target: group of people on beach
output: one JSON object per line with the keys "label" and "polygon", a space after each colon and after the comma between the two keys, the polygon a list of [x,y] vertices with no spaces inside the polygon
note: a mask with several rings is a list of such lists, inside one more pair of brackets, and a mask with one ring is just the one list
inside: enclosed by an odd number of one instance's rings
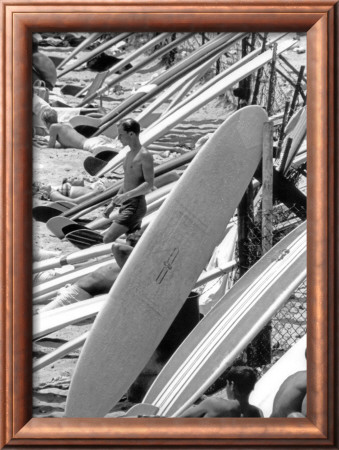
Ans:
{"label": "group of people on beach", "polygon": [[[153,155],[140,143],[140,124],[132,118],[127,118],[118,124],[118,138],[122,145],[129,148],[123,163],[123,183],[117,194],[112,199],[105,212],[106,216],[110,215],[115,208],[119,206],[119,212],[103,236],[103,243],[113,243],[112,250],[116,263],[99,269],[87,276],[80,278],[76,283],[61,290],[54,300],[39,311],[45,311],[78,301],[84,300],[100,294],[108,293],[123,266],[131,253],[139,238],[142,220],[145,216],[147,211],[145,195],[154,188],[154,166]],[[256,371],[252,367],[234,365],[226,373],[226,385],[227,399],[214,396],[200,398],[196,404],[186,409],[179,417],[185,418],[190,417],[263,417],[262,411],[249,403],[249,397],[257,381]],[[33,112],[40,115],[49,132],[49,147],[54,148],[57,142],[64,148],[76,148],[91,151],[101,149],[112,149],[112,140],[102,135],[92,138],[86,138],[67,123],[58,123],[58,117],[56,111],[35,98],[33,102]],[[275,397],[271,417],[306,417],[306,371],[300,371],[287,378],[281,386]],[[39,54],[33,60],[40,67],[40,76],[47,71],[52,71],[52,67]],[[56,78],[53,74],[48,77],[49,89],[53,88]],[[126,244],[116,243],[116,239],[126,234]],[[80,199],[85,200],[86,193]],[[35,76],[39,70],[34,69]],[[66,193],[61,191],[62,196]]]}

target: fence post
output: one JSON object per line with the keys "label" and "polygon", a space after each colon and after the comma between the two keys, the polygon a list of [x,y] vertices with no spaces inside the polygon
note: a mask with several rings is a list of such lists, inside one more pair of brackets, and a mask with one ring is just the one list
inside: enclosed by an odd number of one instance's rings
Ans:
{"label": "fence post", "polygon": [[[268,251],[273,246],[273,225],[272,221],[273,209],[273,122],[265,122],[263,129],[262,185],[262,237],[261,239],[262,255]],[[256,367],[266,365],[270,363],[272,358],[271,343],[271,336],[272,326],[269,322],[259,333],[247,348],[246,351],[248,365]]]}
{"label": "fence post", "polygon": [[[297,76],[299,73],[297,69],[282,55],[279,55],[279,59],[285,63]],[[304,75],[303,74],[302,79],[301,77],[302,82],[307,83],[307,81]]]}
{"label": "fence post", "polygon": [[[251,104],[253,105],[257,104],[260,86],[262,76],[263,72],[263,67],[262,67],[258,69],[255,84],[252,100]],[[261,55],[266,49],[266,45],[267,37],[268,33],[265,33],[263,39],[263,41],[261,51]]]}
{"label": "fence post", "polygon": [[[238,88],[233,90],[234,95],[239,97],[238,98],[238,109],[239,109],[248,104],[251,93],[251,75],[249,75],[249,76],[239,81],[239,86]],[[242,39],[242,58],[243,58],[247,55],[247,51],[248,43],[247,37],[246,37]],[[238,94],[235,92],[238,91]]]}
{"label": "fence post", "polygon": [[304,70],[305,70],[305,66],[302,65],[300,68],[297,82],[295,88],[293,97],[289,113],[288,119],[290,119],[292,116],[294,112],[296,105],[297,99],[301,89],[301,84],[303,76]]}
{"label": "fence post", "polygon": [[282,147],[283,139],[284,139],[285,129],[287,124],[287,120],[288,112],[290,106],[290,102],[288,100],[285,105],[284,114],[281,127],[279,136],[277,152],[276,157],[277,159],[280,158],[281,151]]}
{"label": "fence post", "polygon": [[247,271],[250,265],[249,256],[249,238],[251,226],[253,226],[253,187],[251,182],[248,187],[242,199],[239,204],[238,209],[238,244],[239,266],[239,279]]}
{"label": "fence post", "polygon": [[[272,248],[273,244],[273,163],[273,123],[269,121],[264,124],[263,131],[263,153],[262,176],[263,180],[262,185],[263,190],[262,195],[262,254],[264,254]],[[258,345],[260,345],[261,351],[261,362],[265,364],[270,363],[272,358],[271,343],[271,339],[272,327],[270,321],[257,336]]]}
{"label": "fence post", "polygon": [[262,251],[263,255],[272,247],[273,241],[273,226],[272,222],[273,204],[273,126],[272,122],[265,122],[263,130],[263,153],[262,176],[263,179],[262,184]]}
{"label": "fence post", "polygon": [[291,148],[293,139],[289,137],[286,144],[283,155],[282,156],[279,168],[279,172],[283,173],[284,175],[287,158]]}
{"label": "fence post", "polygon": [[275,89],[276,83],[276,69],[277,47],[277,43],[275,43],[273,49],[272,59],[271,64],[271,69],[269,85],[268,97],[267,106],[267,112],[268,116],[271,116],[272,114],[274,102]]}

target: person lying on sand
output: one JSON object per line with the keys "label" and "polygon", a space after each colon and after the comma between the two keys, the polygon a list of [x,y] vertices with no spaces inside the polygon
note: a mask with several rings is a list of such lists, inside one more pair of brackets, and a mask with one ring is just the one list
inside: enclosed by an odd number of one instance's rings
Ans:
{"label": "person lying on sand", "polygon": [[49,132],[49,137],[50,135],[48,146],[50,148],[55,148],[57,142],[64,148],[75,148],[88,151],[92,153],[98,151],[109,150],[116,151],[117,145],[115,141],[107,136],[101,135],[89,138],[87,138],[75,130],[70,123],[52,123],[46,122]]}
{"label": "person lying on sand", "polygon": [[307,397],[306,393],[307,385],[307,371],[298,371],[286,379],[281,385],[274,399],[272,413],[270,417],[306,417],[307,409]]}
{"label": "person lying on sand", "polygon": [[123,183],[117,194],[111,201],[105,211],[105,216],[109,217],[116,205],[120,205],[119,214],[114,220],[112,224],[103,236],[103,243],[113,242],[122,235],[130,233],[140,229],[142,220],[147,211],[145,195],[153,189],[154,183],[154,163],[152,154],[145,148],[141,144],[139,139],[140,131],[140,124],[133,119],[129,118],[122,121],[118,126],[118,137],[123,146],[129,146],[130,149],[126,155],[123,163],[124,175]]}
{"label": "person lying on sand", "polygon": [[245,366],[233,366],[227,371],[226,376],[227,383],[226,388],[228,399],[213,397],[209,397],[203,400],[198,404],[190,407],[178,416],[184,418],[191,417],[263,417],[262,411],[258,408],[250,404],[248,400],[250,394],[254,387],[257,380],[256,372],[252,368]]}
{"label": "person lying on sand", "polygon": [[102,267],[91,273],[82,277],[73,284],[67,285],[59,290],[55,298],[45,306],[38,311],[41,312],[48,311],[63,306],[89,299],[97,295],[105,294],[109,292],[117,277],[139,239],[140,239],[140,233],[137,233],[127,236],[126,244],[120,244],[114,243],[112,246],[112,252],[118,267],[113,263],[106,267]]}
{"label": "person lying on sand", "polygon": [[79,204],[95,196],[110,186],[114,182],[107,182],[102,179],[98,179],[85,185],[85,181],[76,177],[62,179],[63,181],[59,187],[49,185],[41,187],[39,189],[40,198],[44,200],[57,201],[71,201],[74,203]]}

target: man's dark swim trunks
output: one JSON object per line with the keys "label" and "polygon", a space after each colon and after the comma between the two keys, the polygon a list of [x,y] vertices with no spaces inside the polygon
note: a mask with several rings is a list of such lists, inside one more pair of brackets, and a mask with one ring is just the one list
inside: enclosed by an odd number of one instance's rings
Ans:
{"label": "man's dark swim trunks", "polygon": [[114,222],[127,227],[130,234],[137,230],[141,228],[141,224],[142,220],[146,213],[147,209],[146,203],[145,196],[139,196],[130,199],[124,202],[121,206],[119,210],[119,214]]}

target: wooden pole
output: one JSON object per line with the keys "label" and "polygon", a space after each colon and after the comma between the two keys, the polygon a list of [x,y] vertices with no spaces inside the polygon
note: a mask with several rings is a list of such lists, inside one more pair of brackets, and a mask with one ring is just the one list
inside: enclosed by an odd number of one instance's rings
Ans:
{"label": "wooden pole", "polygon": [[287,123],[288,112],[290,107],[290,103],[288,100],[285,104],[284,114],[282,123],[279,136],[278,147],[276,158],[280,158],[281,151],[282,147],[283,140],[284,138],[285,130]]}
{"label": "wooden pole", "polygon": [[271,121],[264,124],[263,135],[263,152],[262,175],[262,248],[263,255],[272,247],[273,241],[273,225],[272,221],[273,205],[273,125]]}
{"label": "wooden pole", "polygon": [[[292,80],[283,72],[277,68],[276,69],[277,73],[279,73],[285,80],[289,82],[294,89],[296,88],[296,85],[293,80]],[[305,103],[306,99],[306,96],[301,87],[299,91],[299,92],[302,97]]]}
{"label": "wooden pole", "polygon": [[[262,183],[262,254],[264,254],[272,248],[273,244],[273,163],[273,122],[268,122],[264,124],[263,133],[263,142]],[[261,350],[261,355],[260,362],[266,364],[270,363],[272,358],[271,343],[271,334],[272,328],[271,323],[268,323],[259,334],[257,338],[257,343]]]}
{"label": "wooden pole", "polygon": [[276,79],[276,70],[277,48],[277,43],[275,43],[273,48],[273,52],[271,64],[271,68],[269,84],[268,98],[267,105],[267,112],[268,116],[272,115],[275,95]]}
{"label": "wooden pole", "polygon": [[[273,205],[273,122],[265,122],[263,130],[263,147],[262,170],[262,254],[264,254],[273,246],[273,225],[272,221]],[[255,338],[246,350],[248,365],[257,367],[269,364],[272,358],[271,343],[271,332],[272,328],[271,323],[268,323]]]}
{"label": "wooden pole", "polygon": [[[263,68],[261,67],[257,72],[257,76],[256,78],[254,90],[251,104],[253,105],[257,104],[260,86],[262,76],[263,72]],[[265,33],[263,39],[263,41],[261,50],[261,54],[265,52],[266,49],[267,33]]]}
{"label": "wooden pole", "polygon": [[[238,109],[239,109],[248,104],[249,99],[250,95],[250,88],[251,76],[249,76],[239,81],[239,88]],[[247,53],[248,41],[246,36],[242,41],[242,58],[246,57]]]}
{"label": "wooden pole", "polygon": [[251,181],[238,207],[238,246],[239,268],[239,278],[248,270],[250,266],[249,253],[249,239],[250,229],[253,223],[253,186]]}
{"label": "wooden pole", "polygon": [[[298,75],[299,73],[297,69],[282,55],[279,55],[279,59],[285,63],[294,73]],[[302,76],[302,81],[306,83],[307,83],[306,77]]]}
{"label": "wooden pole", "polygon": [[301,89],[301,83],[303,75],[305,68],[305,66],[301,66],[300,69],[296,86],[294,92],[288,118],[289,119],[291,118],[293,114],[295,109],[298,96]]}
{"label": "wooden pole", "polygon": [[286,160],[287,162],[287,157],[291,147],[293,139],[292,138],[288,138],[287,141],[286,146],[283,153],[281,162],[279,168],[279,172],[283,174],[285,170]]}

